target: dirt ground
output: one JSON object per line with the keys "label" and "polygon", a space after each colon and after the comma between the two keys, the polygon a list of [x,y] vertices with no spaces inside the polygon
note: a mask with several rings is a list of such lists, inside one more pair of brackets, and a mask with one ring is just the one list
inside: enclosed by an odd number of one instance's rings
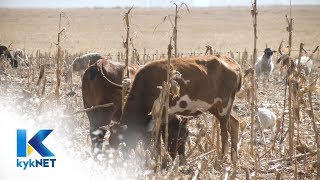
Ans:
{"label": "dirt ground", "polygon": [[[243,51],[245,48],[250,51],[253,47],[253,31],[250,7],[233,7],[229,8],[191,8],[189,13],[184,9],[182,9],[178,27],[178,48],[180,52],[188,53],[192,51],[201,52],[205,52],[205,45],[210,45],[218,51],[226,52],[230,50],[234,51]],[[122,45],[123,37],[125,37],[125,29],[123,20],[123,15],[126,10],[122,9],[85,8],[83,9],[64,9],[64,18],[62,20],[62,27],[66,27],[66,32],[65,37],[62,42],[62,48],[67,50],[73,53],[82,51],[95,51],[107,54],[123,51]],[[57,35],[60,9],[0,9],[0,43],[8,45],[13,42],[12,48],[25,48],[28,53],[32,53],[39,49],[46,52],[54,50],[57,39]],[[131,31],[133,35],[134,45],[138,51],[142,52],[144,47],[149,52],[155,53],[156,49],[160,53],[165,53],[172,30],[169,21],[160,24],[166,15],[172,15],[175,9],[162,9],[156,8],[144,9],[134,8],[131,14]],[[266,44],[272,48],[277,49],[281,40],[287,40],[288,36],[286,30],[287,24],[285,15],[290,13],[288,7],[282,6],[272,7],[258,7],[258,50],[262,52]],[[320,45],[320,6],[297,6],[292,8],[292,16],[294,20],[293,45],[293,49],[298,49],[300,41],[305,43],[305,49],[314,49],[316,45]]]}

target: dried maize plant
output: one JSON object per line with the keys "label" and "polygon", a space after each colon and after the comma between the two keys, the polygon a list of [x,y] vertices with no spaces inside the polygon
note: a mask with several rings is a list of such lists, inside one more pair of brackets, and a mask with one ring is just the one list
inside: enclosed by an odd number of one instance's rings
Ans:
{"label": "dried maize plant", "polygon": [[179,17],[179,12],[182,6],[184,5],[187,9],[188,12],[190,12],[188,7],[187,4],[183,3],[182,2],[178,8],[178,5],[175,3],[174,2],[175,8],[175,17],[174,21],[173,34],[174,50],[174,54],[176,58],[177,56],[177,47],[178,31],[178,26],[177,28],[178,22],[177,24],[178,19],[180,16]]}
{"label": "dried maize plant", "polygon": [[[289,86],[289,155],[293,157],[294,151],[294,145],[299,146],[300,133],[300,129],[301,115],[300,116],[301,109],[301,105],[305,105],[304,106],[306,109],[305,97],[305,93],[310,91],[306,90],[312,86],[308,84],[308,80],[306,75],[303,70],[302,72],[302,68],[300,65],[300,61],[302,54],[307,52],[303,49],[304,44],[302,42],[300,45],[300,49],[299,54],[298,63],[295,63],[291,58],[290,61],[290,65],[288,69],[287,75]],[[311,55],[310,55],[309,59],[311,59],[316,51],[319,50],[317,46]],[[317,81],[316,80],[311,83],[312,84]],[[296,134],[294,133],[296,128]]]}
{"label": "dried maize plant", "polygon": [[[160,139],[161,141],[162,137],[159,137],[160,129],[162,123],[164,122],[166,123],[165,136],[165,149],[167,149],[168,145],[168,116],[168,108],[169,102],[170,86],[169,81],[164,81],[162,86],[157,88],[161,88],[159,96],[154,102],[151,112],[152,118],[155,123],[154,129],[151,130],[154,144],[153,145],[153,149],[159,149],[154,147],[161,147],[160,152],[157,157],[157,164],[162,164],[164,155],[163,154],[164,152],[162,147],[163,143],[158,144],[158,140]],[[170,43],[168,46],[168,62],[170,68],[170,61],[172,47],[171,44],[171,40],[170,38]],[[158,165],[157,172],[161,171],[160,170],[160,165]],[[167,71],[167,75],[169,76],[170,70],[169,68],[169,71]]]}
{"label": "dried maize plant", "polygon": [[125,14],[123,20],[125,21],[126,29],[126,40],[127,41],[123,42],[123,46],[125,49],[125,66],[122,83],[123,83],[122,96],[122,108],[124,108],[124,106],[126,98],[127,93],[129,88],[130,88],[131,84],[130,78],[129,75],[130,74],[129,71],[128,62],[129,64],[129,48],[130,30],[130,24],[129,15],[132,9],[133,9],[133,5]]}
{"label": "dried maize plant", "polygon": [[[161,146],[160,151],[157,159],[158,163],[162,164],[162,162],[166,162],[169,160],[172,164],[173,162],[167,152],[168,148],[168,121],[169,99],[171,98],[175,98],[180,96],[180,87],[176,80],[182,78],[181,73],[172,68],[170,64],[172,51],[171,38],[168,47],[168,51],[167,56],[168,54],[167,67],[167,81],[164,81],[161,87],[157,87],[161,90],[160,91],[159,97],[154,101],[152,109],[150,113],[155,124],[153,129],[151,130],[153,139],[153,147],[157,146],[157,147]],[[162,138],[160,135],[161,124],[165,124],[165,135],[164,144],[161,140]],[[159,148],[152,148],[155,149],[159,149]],[[159,140],[160,138],[160,142],[158,142]]]}
{"label": "dried maize plant", "polygon": [[138,49],[134,48],[133,53],[133,58],[134,56],[133,61],[137,63],[135,64],[142,65],[142,64],[140,60],[140,55],[137,50]]}
{"label": "dried maize plant", "polygon": [[[293,59],[287,54],[289,53],[289,49],[284,49],[283,47],[283,43],[286,41],[282,40],[281,41],[278,48],[277,52],[279,52],[276,54],[280,54],[280,57],[277,57],[276,65],[277,64],[281,63],[280,66],[280,75],[282,78],[283,74],[283,71],[285,71],[286,72],[290,64],[290,60]],[[286,70],[283,70],[284,68]]]}
{"label": "dried maize plant", "polygon": [[38,79],[36,84],[37,88],[37,94],[40,95],[40,87],[42,81],[41,95],[44,95],[45,89],[46,78],[45,76],[45,72],[44,68],[45,69],[43,64],[41,65],[40,66],[40,70]]}
{"label": "dried maize plant", "polygon": [[[251,125],[250,138],[250,151],[253,156],[252,157],[252,158],[256,157],[254,155],[253,143],[254,137],[254,128],[253,130],[255,120],[256,110],[255,112],[256,107],[256,103],[254,99],[256,96],[256,87],[255,76],[255,72],[253,71],[251,78],[251,92],[252,97],[250,102],[251,114],[251,122],[250,127]],[[257,18],[257,13],[258,15],[257,8],[257,1],[255,0],[252,3],[252,8],[251,12],[252,18],[252,22],[254,30],[254,48],[252,62],[252,66],[250,67],[254,67],[256,59],[257,59]]]}
{"label": "dried maize plant", "polygon": [[[284,112],[286,108],[286,103],[287,89],[288,87],[288,99],[289,119],[288,125],[289,133],[289,155],[292,156],[293,154],[293,139],[294,123],[292,115],[292,83],[290,80],[290,78],[294,69],[294,63],[291,57],[292,45],[292,38],[293,24],[293,20],[291,16],[291,0],[290,3],[290,10],[289,19],[287,15],[286,16],[286,20],[288,25],[286,29],[288,33],[288,44],[286,54],[282,55],[281,56],[277,61],[277,63],[281,62],[282,60],[282,66],[287,66],[287,71],[285,79],[286,79],[285,84],[284,102],[282,116],[282,121],[281,130],[280,137],[281,135],[280,142],[280,148],[282,153],[281,153],[283,156],[284,152],[284,148],[283,143],[285,138],[283,133],[284,129],[284,120],[285,120],[284,116]],[[278,48],[280,54],[282,53],[283,41],[280,42],[279,49]]]}
{"label": "dried maize plant", "polygon": [[235,58],[234,53],[230,50],[228,53],[231,58],[232,56],[233,60]]}
{"label": "dried maize plant", "polygon": [[243,83],[242,83],[240,91],[236,94],[237,98],[242,99],[246,98],[246,101],[248,105],[250,104],[252,96],[251,93],[251,82],[250,80],[252,75],[253,77],[253,73],[254,69],[251,67],[247,69],[246,69],[244,73],[243,79]]}
{"label": "dried maize plant", "polygon": [[125,67],[126,65],[125,72],[125,76],[123,77],[129,78],[129,71],[128,67],[129,55],[129,47],[130,31],[130,24],[129,15],[132,9],[133,9],[133,5],[125,14],[123,20],[125,21],[126,29],[126,40],[127,41],[123,42],[123,46],[125,49],[125,56],[126,54],[125,63]]}
{"label": "dried maize plant", "polygon": [[57,83],[56,81],[55,95],[57,99],[60,97],[60,92],[61,80],[61,76],[62,62],[63,50],[61,53],[61,46],[60,44],[62,33],[67,29],[63,28],[61,30],[61,21],[62,17],[66,17],[65,16],[64,12],[60,12],[59,19],[58,31],[57,38],[57,47],[56,64],[56,77]]}
{"label": "dried maize plant", "polygon": [[169,101],[170,95],[173,99],[180,96],[180,87],[176,80],[174,79],[178,79],[182,78],[180,72],[179,72],[171,68],[170,69],[169,82],[163,82],[163,85],[158,87],[160,89],[160,93],[158,98],[154,101],[152,109],[150,113],[151,116],[152,114],[152,118],[155,122],[155,125],[153,131],[155,144],[156,144],[159,136],[160,127],[162,123],[166,123],[164,119],[165,119],[166,109],[166,101]]}
{"label": "dried maize plant", "polygon": [[242,53],[240,65],[242,66],[240,67],[244,67],[246,70],[248,63],[248,53],[246,49],[245,49],[243,53]]}
{"label": "dried maize plant", "polygon": [[6,57],[2,54],[0,57],[0,75],[2,75],[2,74],[6,76],[8,76],[7,72],[6,74],[6,69],[10,67],[9,61],[8,61]]}
{"label": "dried maize plant", "polygon": [[179,13],[182,7],[185,6],[188,12],[190,13],[190,11],[188,5],[185,3],[181,3],[179,7],[176,3],[172,3],[175,5],[175,11],[174,20],[174,24],[171,20],[171,17],[174,15],[169,15],[165,16],[161,23],[159,24],[155,27],[153,32],[155,32],[156,28],[161,24],[168,18],[170,22],[173,29],[172,39],[174,43],[173,47],[174,51],[174,57],[178,57],[177,42],[178,44],[178,18],[182,18],[179,15]]}
{"label": "dried maize plant", "polygon": [[206,50],[205,55],[209,54],[207,55],[213,55],[213,53],[212,46],[208,45],[206,45]]}
{"label": "dried maize plant", "polygon": [[[301,106],[303,106],[304,111],[307,113],[311,120],[315,137],[315,144],[317,152],[316,151],[317,157],[317,163],[320,163],[320,155],[319,134],[318,129],[316,125],[314,114],[312,101],[311,94],[316,93],[319,89],[317,83],[318,77],[310,78],[308,81],[306,74],[302,71],[302,67],[300,65],[301,56],[303,52],[308,55],[303,47],[304,45],[302,42],[300,45],[300,49],[298,63],[296,64],[291,61],[291,69],[292,69],[289,81],[292,83],[292,91],[293,105],[292,110],[294,119],[294,123],[296,123],[296,127],[297,133],[295,134],[296,138],[294,144],[296,146],[295,149],[301,153],[315,153],[315,151],[312,151],[313,148],[309,147],[305,142],[301,140],[304,137],[300,137],[300,128],[301,118],[300,114],[301,110]],[[309,57],[309,61],[317,51],[319,47],[318,45]],[[317,177],[320,178],[320,169],[317,165]],[[309,104],[305,102],[308,100]],[[309,98],[304,98],[307,96]],[[291,126],[294,128],[294,125]]]}

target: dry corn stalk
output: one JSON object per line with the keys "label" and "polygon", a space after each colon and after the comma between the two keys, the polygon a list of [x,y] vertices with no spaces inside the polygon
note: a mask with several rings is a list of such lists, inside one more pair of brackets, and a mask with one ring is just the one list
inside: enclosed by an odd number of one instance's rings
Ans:
{"label": "dry corn stalk", "polygon": [[241,61],[240,63],[243,67],[245,62],[247,65],[248,57],[248,53],[246,49],[245,49],[243,53],[242,52]]}
{"label": "dry corn stalk", "polygon": [[178,31],[178,24],[179,12],[183,5],[184,6],[185,6],[188,12],[190,13],[188,5],[185,3],[181,3],[179,7],[176,3],[172,3],[175,5],[175,9],[174,24],[171,20],[172,15],[168,15],[163,18],[162,22],[157,25],[154,29],[153,33],[155,32],[158,26],[164,22],[168,18],[173,28],[173,32],[172,37],[171,37],[174,43],[173,47],[174,51],[174,57],[178,57],[177,47]]}
{"label": "dry corn stalk", "polygon": [[[254,136],[254,129],[253,129],[255,118],[255,106],[254,97],[256,97],[256,89],[255,84],[256,86],[255,79],[255,72],[253,71],[251,78],[251,84],[252,88],[251,99],[251,137],[250,136],[251,143],[250,148],[251,154],[255,155],[254,154],[253,144]],[[256,59],[257,59],[257,50],[256,46],[257,42],[257,4],[256,0],[254,0],[252,3],[252,7],[251,14],[253,19],[254,37],[254,48],[252,62],[252,66],[250,67],[254,67]]]}
{"label": "dry corn stalk", "polygon": [[45,87],[47,81],[46,77],[44,77],[43,82],[43,84],[41,93],[42,97],[45,93],[45,89],[46,85]]}
{"label": "dry corn stalk", "polygon": [[210,45],[206,45],[206,50],[205,55],[209,54],[212,55],[213,55],[212,47]]}
{"label": "dry corn stalk", "polygon": [[188,12],[190,12],[188,7],[186,3],[181,3],[179,7],[178,6],[176,3],[174,3],[175,7],[175,18],[173,31],[173,35],[174,49],[174,54],[176,58],[177,56],[177,42],[178,30],[177,26],[178,24],[177,22],[179,15],[180,8],[184,5],[187,9]]}
{"label": "dry corn stalk", "polygon": [[[124,18],[122,19],[125,21],[126,29],[126,40],[127,41],[123,42],[123,46],[125,49],[125,68],[123,74],[124,72],[122,81],[126,80],[124,79],[129,79],[129,69],[128,65],[129,61],[129,48],[130,30],[130,26],[129,15],[132,9],[133,9],[133,5],[125,14]],[[124,108],[125,101],[128,88],[123,88],[122,91],[122,108]],[[130,85],[126,86],[129,87],[130,87]]]}
{"label": "dry corn stalk", "polygon": [[56,77],[57,81],[56,83],[55,94],[56,98],[59,98],[60,94],[61,78],[61,64],[62,66],[61,59],[62,55],[61,53],[61,49],[60,42],[62,33],[66,30],[65,29],[64,27],[61,31],[61,20],[63,13],[64,12],[60,12],[59,21],[58,33],[57,48],[56,65]]}
{"label": "dry corn stalk", "polygon": [[125,21],[126,29],[126,40],[127,41],[123,42],[123,45],[125,49],[125,56],[126,54],[125,63],[125,73],[126,73],[124,77],[129,78],[129,71],[128,67],[129,55],[129,47],[130,31],[130,26],[129,15],[132,9],[133,9],[133,5],[125,14],[124,18],[122,19]]}
{"label": "dry corn stalk", "polygon": [[38,86],[39,86],[41,81],[44,77],[44,65],[42,65],[44,64],[40,65],[40,70],[38,80],[36,84]]}
{"label": "dry corn stalk", "polygon": [[[292,86],[290,81],[290,77],[289,77],[292,73],[292,68],[294,68],[294,66],[287,68],[286,80],[285,91],[284,106],[283,111],[284,111],[286,104],[286,100],[287,82],[289,85],[288,99],[289,117],[289,155],[293,156],[293,132],[292,134],[293,129],[291,129],[293,125],[292,116],[291,109],[292,111],[291,104],[291,98]],[[292,34],[293,26],[292,28],[293,23],[293,19],[291,17],[291,0],[290,1],[290,10],[289,19],[287,15],[285,16],[288,24],[287,30],[289,37],[288,44],[289,42],[288,49],[288,53],[289,57],[290,57],[292,49]],[[284,114],[283,112],[282,118],[282,122],[281,135],[280,144],[282,144],[284,139],[283,133],[284,121]],[[291,60],[291,65],[293,65],[293,63]]]}

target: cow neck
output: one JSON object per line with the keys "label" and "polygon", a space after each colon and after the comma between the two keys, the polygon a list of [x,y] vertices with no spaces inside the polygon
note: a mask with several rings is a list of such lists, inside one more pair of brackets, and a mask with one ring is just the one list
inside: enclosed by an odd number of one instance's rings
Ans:
{"label": "cow neck", "polygon": [[136,95],[136,94],[133,96],[134,93],[129,93],[127,101],[129,103],[126,103],[123,110],[123,114],[121,118],[121,124],[123,125],[127,125],[128,127],[128,129],[132,129],[134,127],[138,128],[141,127],[145,124],[148,119],[148,115],[143,108],[144,108],[143,103],[143,101],[140,93]]}
{"label": "cow neck", "polygon": [[162,61],[162,66],[160,67],[156,63],[151,63],[140,69],[138,73],[136,74],[135,79],[132,85],[131,90],[128,96],[127,102],[124,107],[123,114],[121,120],[121,124],[128,125],[128,129],[130,129],[130,126],[135,127],[139,129],[142,129],[146,127],[149,121],[152,117],[149,115],[150,111],[155,99],[159,96],[159,90],[156,86],[160,86],[165,79],[165,65]]}

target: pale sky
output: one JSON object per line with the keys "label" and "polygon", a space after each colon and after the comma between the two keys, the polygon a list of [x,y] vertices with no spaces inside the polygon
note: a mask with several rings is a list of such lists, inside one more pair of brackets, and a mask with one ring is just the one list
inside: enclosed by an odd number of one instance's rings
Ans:
{"label": "pale sky", "polygon": [[[126,7],[134,5],[136,7],[171,7],[172,5],[171,1],[181,4],[179,3],[186,2],[189,6],[198,7],[223,6],[251,6],[251,0],[0,0],[0,7],[11,8],[27,8],[25,7],[34,8],[66,8],[89,7]],[[257,5],[289,5],[290,0],[257,0]],[[320,5],[320,0],[292,0],[292,5]]]}

